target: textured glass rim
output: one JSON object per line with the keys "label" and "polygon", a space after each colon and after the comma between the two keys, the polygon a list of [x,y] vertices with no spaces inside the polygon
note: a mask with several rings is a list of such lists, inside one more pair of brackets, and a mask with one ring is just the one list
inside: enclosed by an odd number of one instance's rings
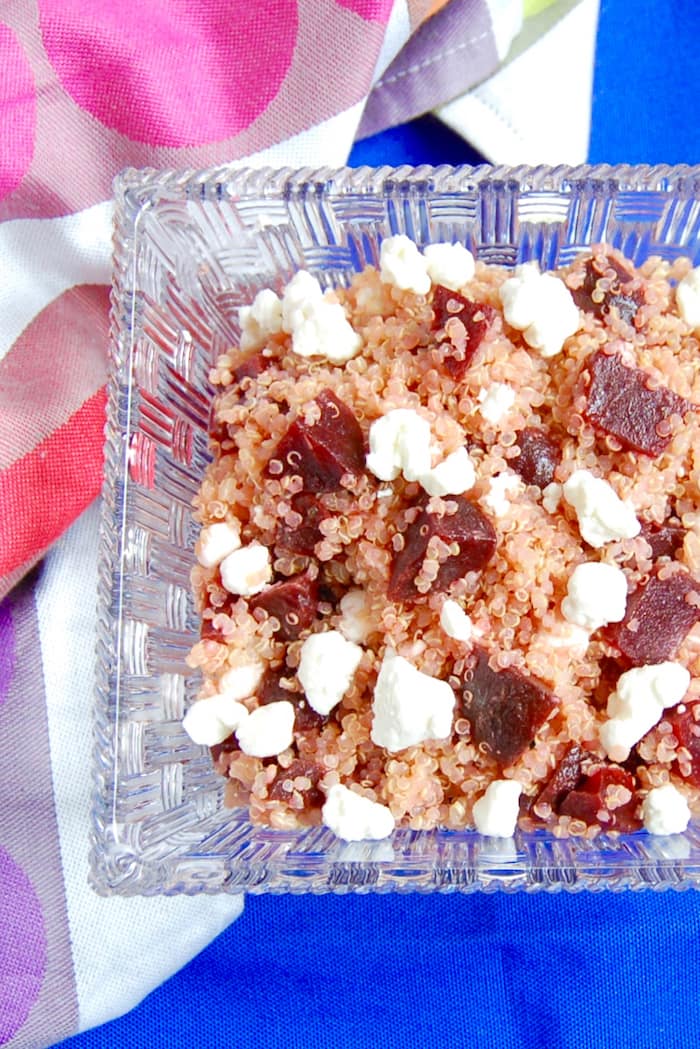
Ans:
{"label": "textured glass rim", "polygon": [[[492,189],[567,193],[584,183],[604,197],[615,191],[660,192],[700,201],[700,165],[477,166],[431,166],[253,169],[230,163],[204,170],[166,171],[127,169],[114,180],[116,202],[105,459],[99,557],[97,677],[94,729],[93,791],[90,882],[97,892],[144,895],[207,892],[322,892],[582,890],[700,887],[700,860],[655,859],[642,864],[625,855],[624,838],[614,840],[602,851],[598,842],[580,844],[581,859],[564,866],[559,861],[532,866],[525,857],[513,860],[473,832],[395,832],[397,845],[423,833],[444,842],[464,840],[464,857],[435,871],[433,861],[398,855],[393,861],[330,861],[325,857],[303,856],[307,882],[313,873],[327,872],[325,883],[306,884],[285,860],[246,865],[245,876],[233,880],[221,856],[201,856],[201,877],[193,879],[189,870],[185,882],[178,874],[178,862],[144,863],[136,848],[121,841],[115,816],[116,790],[114,767],[118,716],[109,716],[111,674],[119,687],[121,645],[124,535],[128,488],[128,442],[136,280],[135,260],[129,249],[144,214],[155,206],[169,201],[299,197],[310,192],[383,196],[396,190],[447,193]],[[537,831],[526,836],[535,850],[553,839],[550,833]],[[620,868],[609,862],[620,840]],[[700,835],[691,827],[700,858]],[[400,865],[402,881],[392,877]],[[125,412],[119,403],[127,391]]]}

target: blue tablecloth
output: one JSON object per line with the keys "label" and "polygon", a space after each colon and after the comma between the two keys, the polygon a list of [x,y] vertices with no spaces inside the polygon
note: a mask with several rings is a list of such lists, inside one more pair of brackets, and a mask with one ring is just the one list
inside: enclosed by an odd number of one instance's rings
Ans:
{"label": "blue tablecloth", "polygon": [[[269,1049],[453,1047],[484,1049],[685,1049],[695,1044],[700,1015],[697,975],[700,951],[700,897],[696,892],[631,894],[311,897],[249,897],[242,917],[190,964],[124,1018],[64,1042],[66,1049],[163,1049],[187,1045],[200,1049],[259,1046]],[[590,161],[700,162],[700,72],[695,53],[700,34],[700,6],[693,0],[633,4],[618,0],[603,0],[598,38]],[[358,145],[352,163],[476,162],[473,151],[430,117]]]}

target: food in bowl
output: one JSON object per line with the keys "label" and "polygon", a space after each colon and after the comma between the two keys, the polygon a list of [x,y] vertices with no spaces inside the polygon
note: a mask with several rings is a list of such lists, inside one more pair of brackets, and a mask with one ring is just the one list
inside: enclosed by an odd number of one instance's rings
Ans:
{"label": "food in bowl", "polygon": [[249,806],[252,821],[283,830],[323,822],[344,840],[386,837],[397,824],[415,829],[474,827],[486,835],[511,836],[516,827],[548,826],[557,836],[628,832],[677,833],[700,808],[700,701],[698,683],[700,628],[700,465],[698,341],[700,282],[689,261],[651,259],[638,270],[617,251],[602,245],[555,273],[541,273],[534,263],[512,270],[480,264],[461,244],[418,246],[399,235],[383,241],[379,263],[325,294],[316,279],[302,270],[284,288],[264,289],[241,314],[241,343],[219,358],[210,376],[217,387],[210,432],[213,457],[195,502],[201,528],[192,580],[203,626],[188,662],[204,676],[199,698],[186,713],[185,727],[195,741],[210,746],[216,769],[227,779],[226,804]]}

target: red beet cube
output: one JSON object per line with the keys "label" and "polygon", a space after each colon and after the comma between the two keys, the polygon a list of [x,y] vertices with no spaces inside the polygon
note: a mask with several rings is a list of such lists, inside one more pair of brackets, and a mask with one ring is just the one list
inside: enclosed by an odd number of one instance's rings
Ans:
{"label": "red beet cube", "polygon": [[561,460],[561,447],[548,430],[529,426],[516,434],[520,454],[509,463],[527,485],[536,485],[543,488],[553,481],[555,471]]}
{"label": "red beet cube", "polygon": [[609,656],[603,656],[599,662],[600,675],[597,683],[590,697],[591,704],[598,710],[605,711],[611,693],[615,690],[618,680],[622,673],[629,669],[629,665],[625,662],[623,666],[616,658]]}
{"label": "red beet cube", "polygon": [[318,786],[319,781],[326,772],[325,768],[307,759],[294,759],[287,769],[280,768],[269,789],[269,798],[286,801],[291,797],[294,788],[289,789],[285,784],[292,784],[295,779],[303,777],[310,781],[310,787],[302,792],[305,809],[320,808],[325,800],[325,796]]}
{"label": "red beet cube", "polygon": [[495,315],[494,309],[486,304],[473,302],[439,284],[435,289],[432,303],[434,319],[433,330],[439,333],[438,338],[439,343],[448,343],[443,362],[446,371],[457,381],[463,378]]}
{"label": "red beet cube", "polygon": [[576,788],[581,778],[581,766],[584,752],[578,743],[571,742],[559,763],[535,800],[535,804],[547,803],[553,812],[557,812],[560,804],[569,793]]}
{"label": "red beet cube", "polygon": [[299,692],[286,688],[281,682],[281,678],[289,676],[284,668],[282,669],[270,669],[266,671],[261,684],[258,695],[261,704],[266,704],[286,700],[292,703],[295,708],[295,715],[294,726],[296,731],[303,732],[319,728],[329,719],[319,714],[310,707],[303,692]]}
{"label": "red beet cube", "polygon": [[[598,255],[586,262],[584,282],[579,288],[571,292],[577,306],[601,319],[609,314],[612,309],[617,309],[620,316],[626,323],[631,324],[643,299],[643,294],[640,289],[626,290],[634,275],[615,259],[602,255]],[[604,277],[607,286],[599,289],[598,284]]]}
{"label": "red beet cube", "polygon": [[261,351],[257,351],[250,354],[239,362],[232,370],[233,379],[235,383],[239,383],[245,378],[250,378],[254,379],[269,367],[272,362],[272,358]]}
{"label": "red beet cube", "polygon": [[437,592],[445,591],[457,579],[469,572],[481,570],[494,554],[496,546],[496,533],[490,521],[477,506],[461,496],[449,497],[448,501],[457,503],[457,512],[450,514],[431,513],[426,506],[416,519],[407,529],[404,535],[404,546],[395,556],[391,572],[387,593],[390,600],[415,600],[421,595],[415,585],[415,579],[423,564],[430,539],[436,535],[446,543],[458,543],[459,551],[442,562],[431,589]]}
{"label": "red beet cube", "polygon": [[308,571],[272,584],[249,600],[250,609],[262,608],[270,615],[279,620],[280,626],[276,634],[285,641],[294,640],[314,622],[318,604],[318,590],[316,581],[311,579]]}
{"label": "red beet cube", "polygon": [[308,425],[301,419],[296,419],[279,442],[271,460],[282,462],[282,473],[300,475],[308,492],[324,492],[338,489],[344,473],[358,475],[364,471],[365,465],[364,443],[361,428],[353,412],[330,389],[326,389],[314,400],[322,412],[316,424]]}
{"label": "red beet cube", "polygon": [[598,351],[587,359],[585,366],[590,376],[586,407],[583,413],[587,420],[602,431],[617,438],[625,448],[651,456],[657,456],[667,447],[671,439],[669,434],[659,433],[659,427],[675,414],[683,415],[694,406],[665,387],[649,388],[650,377],[644,371],[626,366],[619,355]]}
{"label": "red beet cube", "polygon": [[461,690],[461,703],[463,714],[470,721],[472,741],[486,746],[491,754],[504,766],[512,764],[532,742],[536,734],[556,706],[555,697],[547,688],[535,680],[511,669],[495,671],[490,668],[486,652],[478,650]]}
{"label": "red beet cube", "polygon": [[664,716],[670,722],[673,728],[673,733],[678,742],[679,746],[684,748],[690,753],[691,771],[686,777],[687,781],[700,788],[700,721],[696,721],[695,715],[700,704],[696,703],[689,705],[680,704],[686,708],[681,711],[674,710]]}
{"label": "red beet cube", "polygon": [[[587,777],[561,801],[559,808],[559,813],[582,821],[589,825],[598,824],[606,829],[613,829],[624,832],[636,829],[640,826],[640,822],[634,815],[636,806],[634,778],[630,773],[616,766],[603,766]],[[616,808],[608,808],[608,787],[622,786],[631,792],[633,798]],[[600,812],[608,815],[609,819],[601,818]]]}
{"label": "red beet cube", "polygon": [[291,527],[285,524],[280,524],[277,535],[277,541],[281,547],[291,552],[306,555],[313,555],[315,544],[323,538],[318,524],[327,513],[319,502],[318,497],[312,493],[300,492],[291,499],[291,509],[302,516],[302,523],[296,527]]}
{"label": "red beet cube", "polygon": [[659,525],[643,521],[641,528],[641,534],[651,547],[652,551],[652,558],[656,560],[663,556],[673,558],[678,549],[683,545],[686,531],[682,525],[669,522]]}
{"label": "red beet cube", "polygon": [[[606,630],[607,636],[618,648],[631,665],[638,666],[659,663],[673,658],[689,631],[700,619],[700,586],[687,572],[678,572],[662,580],[657,573],[629,596],[624,619],[618,624],[611,624]],[[693,598],[699,603],[690,603]]]}
{"label": "red beet cube", "polygon": [[213,745],[209,748],[214,766],[216,766],[218,761],[221,756],[237,752],[240,749],[234,733],[233,733],[220,743]]}

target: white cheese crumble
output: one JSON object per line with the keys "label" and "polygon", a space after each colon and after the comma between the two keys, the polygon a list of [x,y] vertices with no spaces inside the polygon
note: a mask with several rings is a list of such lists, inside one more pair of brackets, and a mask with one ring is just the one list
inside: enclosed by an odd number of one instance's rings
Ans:
{"label": "white cheese crumble", "polygon": [[371,424],[369,432],[369,443],[370,451],[366,458],[367,468],[382,481],[392,481],[402,472],[407,481],[415,481],[430,471],[431,463],[430,437],[430,424],[413,409],[392,409]]}
{"label": "white cheese crumble", "polygon": [[484,503],[497,517],[501,517],[508,513],[511,503],[507,497],[509,493],[514,493],[522,487],[522,483],[519,477],[512,471],[507,470],[497,474],[490,478],[488,491],[483,498]]}
{"label": "white cheese crumble", "polygon": [[556,482],[552,482],[542,489],[542,503],[544,508],[548,513],[552,514],[556,513],[558,507],[562,496],[563,489],[562,485]]}
{"label": "white cheese crumble", "polygon": [[269,549],[261,544],[253,542],[228,555],[220,564],[221,579],[224,587],[231,593],[242,596],[250,596],[262,591],[272,577]]}
{"label": "white cheese crumble", "polygon": [[212,746],[225,740],[248,716],[247,708],[227,694],[217,694],[210,697],[196,701],[185,714],[181,724],[194,743],[206,746]]}
{"label": "white cheese crumble", "polygon": [[332,630],[310,635],[303,643],[297,675],[303,687],[309,705],[319,714],[326,715],[338,704],[349,687],[362,657],[362,650],[360,646],[347,640],[339,631]]}
{"label": "white cheese crumble", "polygon": [[595,477],[589,471],[580,469],[574,472],[563,486],[563,497],[575,509],[581,535],[585,541],[595,548],[600,548],[607,542],[624,538],[632,538],[639,534],[641,526],[632,507],[621,499],[607,481]]}
{"label": "white cheese crumble", "polygon": [[671,783],[651,789],[642,802],[642,816],[645,828],[650,834],[663,836],[682,833],[686,830],[691,818],[691,813],[687,802],[683,794]]}
{"label": "white cheese crumble", "polygon": [[669,661],[658,664],[636,667],[622,674],[619,678],[615,689],[608,698],[607,713],[609,720],[601,726],[600,734],[601,743],[611,761],[621,762],[626,760],[632,747],[659,721],[665,708],[675,706],[684,696],[690,683],[690,673],[682,665]]}
{"label": "white cheese crumble", "polygon": [[481,414],[486,420],[495,425],[508,414],[516,399],[516,394],[513,388],[507,384],[495,382],[488,389],[482,388],[478,396]]}
{"label": "white cheese crumble", "polygon": [[338,837],[347,842],[353,842],[365,840],[380,840],[390,836],[395,826],[395,820],[388,807],[363,796],[340,784],[335,784],[328,792],[326,801],[322,809],[322,822]]}
{"label": "white cheese crumble", "polygon": [[443,739],[448,737],[452,730],[452,718],[455,701],[454,693],[448,683],[421,672],[406,659],[387,648],[385,653],[374,690],[371,738],[374,743],[392,752],[399,751],[428,739]]}
{"label": "white cheese crumble", "polygon": [[323,298],[323,292],[317,279],[305,270],[299,270],[285,288],[282,303],[282,329],[289,334],[293,334],[294,330],[303,324],[313,312],[314,308]]}
{"label": "white cheese crumble", "polygon": [[476,479],[476,474],[474,466],[466,448],[462,447],[451,453],[441,462],[419,477],[420,484],[429,495],[434,496],[457,495],[462,494],[473,487]]}
{"label": "white cheese crumble", "polygon": [[341,364],[353,357],[359,352],[362,342],[360,335],[352,328],[341,305],[325,299],[319,283],[311,274],[303,270],[298,272],[286,287],[282,303],[282,328],[292,336],[292,350],[300,356],[305,357],[321,356],[336,364]]}
{"label": "white cheese crumble", "polygon": [[455,600],[449,598],[444,601],[440,613],[440,624],[445,633],[450,637],[456,640],[466,642],[470,641],[473,633],[473,625],[471,619]]}
{"label": "white cheese crumble", "polygon": [[544,357],[552,357],[561,352],[565,341],[580,328],[580,315],[569,290],[561,279],[551,274],[541,274],[537,263],[531,262],[517,267],[515,275],[504,282],[499,291],[505,318],[510,326],[522,331],[526,342]]}
{"label": "white cheese crumble", "polygon": [[241,751],[247,755],[261,758],[275,756],[292,745],[295,712],[293,704],[285,699],[259,707],[248,715],[237,728],[236,735]]}
{"label": "white cheese crumble", "polygon": [[627,598],[627,580],[623,571],[617,566],[596,562],[586,562],[576,567],[569,578],[567,586],[567,595],[562,602],[562,613],[569,622],[593,631],[609,623],[622,621],[625,614]]}
{"label": "white cheese crumble", "polygon": [[241,307],[238,312],[241,329],[240,348],[245,351],[259,346],[264,343],[269,336],[279,333],[282,329],[282,304],[279,298],[272,289],[262,289],[256,296],[251,306]]}
{"label": "white cheese crumble", "polygon": [[676,290],[676,299],[680,315],[690,327],[696,329],[700,328],[700,267],[696,267],[687,274],[679,283]]}
{"label": "white cheese crumble", "polygon": [[423,256],[414,242],[401,233],[383,240],[380,251],[380,277],[382,282],[392,284],[399,289],[412,291],[417,294],[426,295],[429,291],[431,286],[427,259]]}
{"label": "white cheese crumble", "polygon": [[432,283],[436,285],[441,285],[456,293],[473,278],[475,270],[475,263],[473,254],[461,244],[439,243],[426,246],[423,253],[427,263],[427,271]]}
{"label": "white cheese crumble", "polygon": [[202,566],[211,568],[217,565],[228,555],[241,546],[239,522],[216,522],[202,528],[195,547],[195,555]]}
{"label": "white cheese crumble", "polygon": [[254,694],[262,678],[264,671],[264,665],[260,660],[234,667],[224,672],[219,680],[219,688],[223,692],[237,700],[246,698]]}
{"label": "white cheese crumble", "polygon": [[363,644],[376,628],[370,613],[369,599],[367,593],[362,588],[356,587],[346,592],[340,600],[340,620],[337,627],[347,640],[359,644]]}
{"label": "white cheese crumble", "polygon": [[514,835],[519,813],[519,799],[523,788],[518,781],[510,779],[491,782],[483,796],[475,802],[473,808],[473,818],[477,831],[486,836],[508,838]]}

